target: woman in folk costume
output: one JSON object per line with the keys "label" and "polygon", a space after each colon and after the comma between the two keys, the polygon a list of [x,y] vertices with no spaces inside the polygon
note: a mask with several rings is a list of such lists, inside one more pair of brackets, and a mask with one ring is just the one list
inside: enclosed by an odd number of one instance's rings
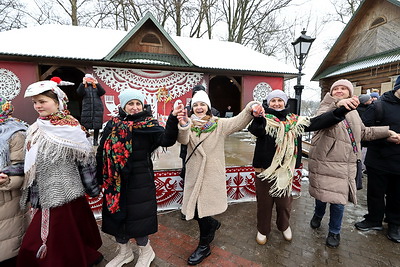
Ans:
{"label": "woman in folk costume", "polygon": [[102,258],[101,253],[97,251],[102,243],[97,224],[85,196],[85,192],[93,197],[98,195],[100,191],[95,175],[95,154],[93,149],[78,121],[70,115],[66,108],[67,97],[54,81],[41,81],[29,85],[25,93],[25,97],[31,97],[34,108],[39,113],[39,118],[29,127],[26,138],[25,175],[21,204],[24,209],[29,203],[32,210],[32,220],[23,239],[17,262],[17,266],[90,266],[99,262]]}
{"label": "woman in folk costume", "polygon": [[132,261],[134,257],[131,244],[129,240],[134,237],[139,248],[139,258],[135,266],[149,266],[155,256],[149,240],[148,236],[157,232],[158,228],[157,215],[156,189],[154,181],[153,164],[151,158],[152,154],[159,146],[168,147],[175,144],[178,133],[178,120],[176,115],[184,109],[183,104],[176,106],[168,118],[165,130],[148,110],[144,109],[145,95],[136,89],[126,89],[119,94],[120,105],[119,116],[110,120],[105,127],[97,153],[98,179],[103,183],[104,193],[102,216],[102,231],[114,236],[118,244],[119,252],[117,256],[109,262],[106,266],[121,266]]}
{"label": "woman in folk costume", "polygon": [[26,219],[24,213],[20,208],[21,187],[24,180],[23,166],[24,158],[24,149],[25,133],[27,126],[22,122],[12,116],[13,110],[13,105],[4,97],[0,95],[0,230],[0,266],[15,266],[17,256],[25,230]]}
{"label": "woman in folk costume", "polygon": [[[207,93],[203,91],[199,91],[193,97],[191,103],[191,114],[190,119],[185,116],[182,120],[188,123],[184,126],[180,126],[178,142],[188,145],[185,182],[184,186],[182,212],[186,216],[186,220],[194,219],[198,221],[200,232],[200,238],[198,246],[188,260],[188,265],[195,265],[201,262],[211,253],[210,248],[210,243],[214,238],[216,230],[220,227],[220,223],[211,216],[224,212],[227,208],[227,198],[225,168],[224,141],[227,136],[233,133],[241,130],[253,119],[253,115],[258,116],[263,108],[259,103],[254,101],[250,102],[240,114],[232,118],[219,118],[212,115],[211,110],[211,104]],[[260,112],[252,112],[258,108]]]}
{"label": "woman in folk costume", "polygon": [[[337,247],[340,243],[340,233],[345,204],[349,201],[357,204],[355,179],[357,171],[357,161],[361,159],[361,153],[360,140],[367,141],[384,138],[391,136],[396,136],[396,133],[390,130],[388,126],[378,127],[365,127],[360,118],[357,111],[355,110],[348,113],[343,121],[329,128],[323,129],[316,132],[312,139],[309,155],[309,176],[310,182],[309,189],[310,195],[315,198],[315,210],[310,225],[313,229],[319,228],[323,217],[325,213],[327,203],[330,204],[329,232],[325,242],[328,247]],[[358,100],[357,96],[353,96],[353,86],[350,81],[342,79],[334,82],[330,89],[330,92],[326,94],[319,107],[317,114],[321,114],[334,109],[342,103],[351,99]]]}
{"label": "woman in folk costume", "polygon": [[257,177],[255,178],[257,207],[257,226],[258,232],[256,238],[258,244],[263,245],[266,243],[271,231],[271,225],[273,206],[276,205],[277,218],[276,222],[278,230],[282,232],[284,239],[288,241],[292,240],[292,233],[289,222],[292,202],[292,189],[294,170],[300,167],[302,154],[301,147],[301,135],[306,131],[313,131],[331,126],[343,120],[345,115],[348,111],[345,107],[341,107],[317,117],[311,118],[297,115],[289,112],[289,109],[285,107],[287,103],[288,97],[282,90],[276,89],[269,94],[263,104],[266,116],[259,117],[255,118],[248,128],[251,133],[257,137],[256,145],[253,160],[253,165]]}

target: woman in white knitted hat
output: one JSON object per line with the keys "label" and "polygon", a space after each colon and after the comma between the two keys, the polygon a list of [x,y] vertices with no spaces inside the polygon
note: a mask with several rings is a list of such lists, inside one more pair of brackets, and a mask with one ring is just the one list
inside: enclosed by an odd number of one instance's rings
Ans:
{"label": "woman in white knitted hat", "polygon": [[248,129],[251,133],[257,137],[255,150],[253,160],[253,165],[257,177],[255,178],[257,205],[257,233],[256,240],[258,244],[262,245],[266,244],[271,231],[273,208],[276,207],[276,223],[278,230],[282,232],[284,239],[288,241],[292,240],[292,231],[289,222],[294,191],[294,187],[299,195],[300,180],[299,182],[300,177],[294,175],[296,168],[300,168],[302,155],[301,144],[301,134],[307,131],[313,131],[332,126],[344,119],[345,115],[349,110],[344,107],[337,108],[331,111],[312,118],[297,115],[290,112],[289,108],[285,108],[289,97],[282,90],[276,89],[269,94],[263,104],[266,116],[254,118]]}
{"label": "woman in white knitted hat", "polygon": [[[376,127],[365,127],[360,118],[357,111],[353,110],[346,114],[345,119],[341,122],[332,127],[317,131],[312,139],[309,155],[309,176],[310,182],[309,189],[310,195],[315,198],[315,210],[310,225],[313,229],[319,228],[328,203],[330,207],[329,232],[326,241],[326,246],[335,248],[339,246],[340,242],[340,234],[344,207],[349,201],[357,205],[356,190],[356,176],[357,172],[361,172],[361,166],[358,170],[358,163],[361,159],[361,148],[360,144],[361,140],[368,141],[377,139],[386,138],[392,135],[397,136],[395,132],[389,130],[388,126]],[[352,84],[349,80],[342,79],[333,83],[330,89],[320,104],[317,114],[332,110],[348,99],[355,100],[348,105],[353,106],[358,103],[358,97],[353,95],[354,89]]]}
{"label": "woman in white knitted hat", "polygon": [[111,119],[105,127],[97,152],[97,176],[104,189],[104,194],[102,214],[102,231],[115,237],[120,252],[106,266],[121,266],[134,260],[134,256],[130,240],[134,237],[139,248],[139,257],[135,266],[140,267],[149,266],[155,256],[148,237],[158,231],[156,189],[154,178],[153,164],[151,158],[153,153],[159,146],[168,147],[174,145],[177,139],[178,131],[178,123],[177,114],[184,109],[183,104],[175,106],[168,118],[165,129],[159,125],[157,120],[152,117],[151,111],[145,109],[145,96],[139,89],[126,89],[119,94],[120,105],[119,116]]}
{"label": "woman in white knitted hat", "polygon": [[95,177],[95,154],[92,146],[78,121],[70,115],[66,105],[68,100],[64,92],[52,81],[42,81],[29,85],[25,93],[25,97],[31,97],[34,108],[40,117],[28,129],[26,140],[25,167],[25,180],[22,186],[21,204],[23,208],[28,206],[33,209],[32,220],[23,239],[17,261],[17,266],[89,266],[97,263],[102,260],[102,255],[97,250],[101,247],[102,243],[97,224],[85,196],[85,192],[94,198],[101,192]]}
{"label": "woman in white knitted hat", "polygon": [[178,141],[179,142],[188,146],[186,161],[186,172],[183,195],[182,213],[186,216],[186,220],[196,219],[198,223],[200,232],[200,239],[197,247],[188,260],[188,265],[194,265],[198,264],[211,254],[210,243],[214,238],[216,230],[220,227],[220,222],[210,216],[222,213],[227,209],[227,198],[225,168],[224,141],[227,136],[233,133],[241,130],[253,119],[253,115],[258,116],[264,111],[258,102],[253,101],[247,104],[243,111],[238,115],[232,118],[219,118],[212,115],[210,99],[205,91],[198,91],[193,97],[191,103],[190,119],[185,116],[178,115],[178,118],[188,123],[184,126],[180,126]]}

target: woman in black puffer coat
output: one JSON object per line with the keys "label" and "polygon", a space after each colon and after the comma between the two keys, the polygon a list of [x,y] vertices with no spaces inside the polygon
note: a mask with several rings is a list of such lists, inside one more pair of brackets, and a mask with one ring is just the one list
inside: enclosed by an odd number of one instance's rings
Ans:
{"label": "woman in black puffer coat", "polygon": [[94,129],[94,140],[93,145],[97,145],[99,131],[102,127],[103,121],[103,110],[104,112],[103,103],[101,97],[105,94],[105,90],[103,88],[91,74],[86,74],[82,82],[77,89],[77,94],[83,97],[82,104],[82,109],[80,123],[87,129]]}
{"label": "woman in black puffer coat", "polygon": [[114,236],[119,245],[119,254],[106,266],[119,266],[133,261],[133,254],[129,239],[135,238],[140,250],[140,255],[137,266],[149,266],[155,255],[147,236],[158,231],[157,213],[156,190],[154,180],[153,164],[151,158],[153,152],[158,146],[168,147],[175,144],[178,133],[178,120],[176,116],[185,107],[181,104],[175,107],[168,119],[165,129],[158,125],[158,121],[152,117],[151,112],[144,109],[144,96],[139,90],[127,89],[120,93],[119,97],[121,105],[119,116],[112,119],[108,122],[104,130],[97,153],[97,175],[104,189],[102,216],[102,231]]}

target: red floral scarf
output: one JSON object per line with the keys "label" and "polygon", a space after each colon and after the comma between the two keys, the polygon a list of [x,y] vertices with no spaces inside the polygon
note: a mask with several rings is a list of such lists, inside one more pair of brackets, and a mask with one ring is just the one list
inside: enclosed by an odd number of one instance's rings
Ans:
{"label": "red floral scarf", "polygon": [[112,120],[113,124],[111,132],[105,141],[103,153],[103,177],[104,181],[103,185],[107,209],[112,213],[116,213],[120,211],[121,173],[122,170],[125,166],[129,157],[132,152],[132,133],[135,129],[139,129],[158,126],[158,122],[151,117],[146,117],[145,119],[137,122],[133,121],[122,121],[118,118],[113,118]]}

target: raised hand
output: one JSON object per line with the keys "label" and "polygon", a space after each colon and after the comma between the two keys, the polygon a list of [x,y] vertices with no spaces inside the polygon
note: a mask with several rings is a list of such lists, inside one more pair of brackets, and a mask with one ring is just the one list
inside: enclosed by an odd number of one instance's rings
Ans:
{"label": "raised hand", "polygon": [[265,111],[261,104],[254,104],[256,105],[252,105],[252,113],[254,117],[261,117],[265,115]]}
{"label": "raised hand", "polygon": [[343,106],[348,110],[355,110],[358,106],[360,103],[358,97],[359,96],[353,96],[353,97],[345,99],[343,99],[337,102],[337,107]]}

